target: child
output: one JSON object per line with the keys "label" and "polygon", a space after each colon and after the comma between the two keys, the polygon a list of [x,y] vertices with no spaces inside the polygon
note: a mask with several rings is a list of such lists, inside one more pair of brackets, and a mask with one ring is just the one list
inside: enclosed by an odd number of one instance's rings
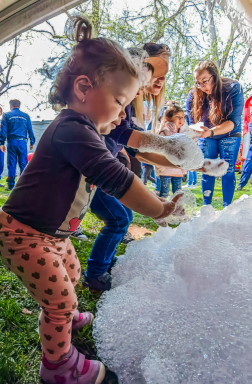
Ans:
{"label": "child", "polygon": [[66,106],[45,131],[30,162],[25,169],[8,199],[0,212],[0,236],[1,258],[3,262],[21,281],[42,309],[39,320],[39,331],[43,354],[40,374],[42,382],[48,384],[100,384],[105,376],[105,368],[101,362],[87,360],[71,343],[71,329],[79,329],[92,322],[93,316],[89,313],[79,313],[77,297],[74,288],[80,278],[81,266],[68,236],[76,229],[86,213],[95,192],[95,186],[99,186],[103,191],[117,198],[126,206],[140,213],[156,218],[166,217],[175,210],[178,198],[170,203],[161,201],[151,193],[133,173],[112,156],[106,147],[100,134],[107,134],[118,125],[125,116],[125,107],[132,101],[140,87],[139,76],[143,74],[139,62],[133,61],[128,52],[116,43],[104,38],[91,39],[92,27],[88,19],[77,17],[74,23],[77,44],[73,47],[71,55],[58,75],[49,99],[52,103]]}
{"label": "child", "polygon": [[[161,125],[159,133],[162,136],[170,136],[176,133],[179,133],[181,128],[185,122],[183,109],[175,102],[171,101],[167,103],[167,107],[162,118]],[[159,176],[161,185],[160,186],[160,191],[159,196],[163,198],[167,198],[169,194],[170,186],[170,182],[172,185],[172,192],[175,193],[179,189],[181,189],[182,181],[182,177],[186,172],[185,170],[176,168],[161,167],[157,166],[156,169],[157,176]]]}

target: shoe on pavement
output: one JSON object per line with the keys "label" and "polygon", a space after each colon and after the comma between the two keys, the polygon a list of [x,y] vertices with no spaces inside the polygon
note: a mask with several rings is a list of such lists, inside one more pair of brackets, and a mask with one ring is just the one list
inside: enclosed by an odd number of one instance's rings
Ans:
{"label": "shoe on pavement", "polygon": [[94,291],[97,292],[110,290],[111,286],[111,281],[112,279],[109,273],[107,272],[105,272],[101,275],[97,277],[88,277],[86,273],[86,271],[83,272],[84,277],[82,281],[82,286],[85,288],[89,288],[90,291]]}
{"label": "shoe on pavement", "polygon": [[243,189],[241,186],[238,186],[237,189],[237,191],[239,191]]}
{"label": "shoe on pavement", "polygon": [[91,325],[93,323],[94,317],[92,313],[86,312],[84,312],[79,314],[79,320],[77,321],[73,320],[72,325],[72,330],[78,330],[82,329],[87,325]]}
{"label": "shoe on pavement", "polygon": [[118,257],[114,256],[113,257],[111,260],[111,262],[109,267],[107,271],[110,275],[112,269],[116,263],[118,259]]}
{"label": "shoe on pavement", "polygon": [[121,243],[125,244],[129,244],[128,243],[135,240],[132,236],[133,235],[129,232],[127,232],[123,237],[121,241]]}
{"label": "shoe on pavement", "polygon": [[70,236],[72,238],[79,240],[84,241],[88,240],[87,236],[83,233],[80,227],[79,227],[75,230],[77,231],[72,232]]}
{"label": "shoe on pavement", "polygon": [[46,384],[101,384],[105,376],[105,368],[103,364],[99,361],[95,360],[87,360],[84,355],[78,352],[76,348],[72,345],[73,351],[71,357],[67,358],[61,362],[57,364],[53,364],[48,361],[45,356],[43,356],[39,375],[40,373],[41,383]]}

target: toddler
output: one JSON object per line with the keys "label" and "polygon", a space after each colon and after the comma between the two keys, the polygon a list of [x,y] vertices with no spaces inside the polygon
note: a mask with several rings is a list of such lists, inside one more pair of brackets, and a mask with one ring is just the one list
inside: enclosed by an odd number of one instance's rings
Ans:
{"label": "toddler", "polygon": [[[182,109],[179,104],[173,101],[167,102],[167,108],[164,113],[161,122],[160,130],[158,135],[165,136],[170,136],[176,133],[179,133],[181,128],[185,122],[184,113]],[[160,179],[160,191],[159,196],[163,198],[167,198],[169,194],[170,186],[170,182],[172,185],[172,192],[175,193],[179,189],[181,189],[182,183],[182,178],[186,171],[182,169],[176,168],[164,167],[156,166],[156,171],[157,175]]]}

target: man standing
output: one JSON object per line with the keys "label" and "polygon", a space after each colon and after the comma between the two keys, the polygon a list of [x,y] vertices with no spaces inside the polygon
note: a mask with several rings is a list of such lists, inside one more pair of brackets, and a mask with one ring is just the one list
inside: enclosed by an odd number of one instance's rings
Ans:
{"label": "man standing", "polygon": [[7,158],[8,176],[7,183],[8,181],[8,186],[7,190],[13,190],[15,183],[16,170],[17,160],[20,168],[20,173],[21,175],[28,162],[27,145],[27,132],[30,139],[30,150],[32,150],[35,142],[34,134],[32,128],[30,117],[26,114],[20,111],[20,104],[21,104],[19,100],[10,100],[10,112],[4,113],[1,124],[0,143],[0,148],[3,153],[6,149],[4,144],[7,137]]}

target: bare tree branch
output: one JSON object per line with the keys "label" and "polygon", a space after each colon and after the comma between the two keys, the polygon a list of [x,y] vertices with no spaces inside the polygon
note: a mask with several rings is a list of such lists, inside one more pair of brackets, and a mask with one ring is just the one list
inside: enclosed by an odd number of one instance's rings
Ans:
{"label": "bare tree branch", "polygon": [[18,87],[21,86],[27,86],[31,87],[31,84],[25,83],[21,83],[17,84],[14,85],[8,86],[1,92],[1,86],[0,89],[0,96],[1,96],[5,93],[6,93],[12,88]]}
{"label": "bare tree branch", "polygon": [[164,21],[165,20],[160,20],[156,13],[154,16],[155,20],[156,18],[157,27],[157,31],[152,40],[154,43],[161,39],[164,35],[164,31],[167,26],[183,11],[185,5],[187,0],[182,0],[182,1],[178,9],[174,14]]}
{"label": "bare tree branch", "polygon": [[14,64],[14,60],[18,57],[17,50],[18,49],[19,37],[16,37],[14,40],[14,49],[13,54],[10,55],[9,60],[9,64],[4,68],[8,70],[7,71],[5,78],[1,79],[0,80],[2,85],[0,87],[0,95],[6,92],[6,90],[10,88],[9,85],[11,78],[10,79],[10,74]]}
{"label": "bare tree branch", "polygon": [[51,28],[53,32],[53,35],[57,35],[56,34],[55,30],[52,24],[48,21],[45,22],[51,27]]}
{"label": "bare tree branch", "polygon": [[14,41],[14,51],[12,56],[11,57],[10,63],[8,67],[6,78],[6,82],[9,83],[9,80],[10,72],[13,66],[15,58],[17,57],[17,51],[19,40],[19,38],[15,38]]}

